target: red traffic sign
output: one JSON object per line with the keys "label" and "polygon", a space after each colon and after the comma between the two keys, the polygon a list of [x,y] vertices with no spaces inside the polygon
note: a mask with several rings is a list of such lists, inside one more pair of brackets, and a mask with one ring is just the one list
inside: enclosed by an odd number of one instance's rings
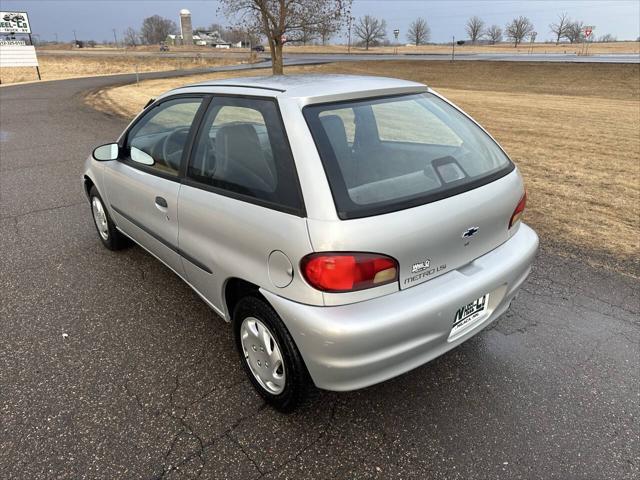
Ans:
{"label": "red traffic sign", "polygon": [[586,26],[583,31],[585,36],[585,38],[589,38],[591,36],[593,29],[593,27],[591,26]]}

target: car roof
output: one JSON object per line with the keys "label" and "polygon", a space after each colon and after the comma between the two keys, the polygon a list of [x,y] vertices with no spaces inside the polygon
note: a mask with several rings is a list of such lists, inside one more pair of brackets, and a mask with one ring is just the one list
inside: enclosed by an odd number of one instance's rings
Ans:
{"label": "car roof", "polygon": [[[281,98],[304,98],[306,103],[313,103],[331,98],[353,98],[362,97],[368,94],[373,96],[414,91],[427,91],[426,85],[419,83],[405,80],[386,77],[333,74],[297,74],[293,75],[238,77],[218,80],[214,79],[182,87],[176,90],[182,91],[186,90],[190,92],[218,92],[228,90],[232,92],[242,91],[261,96],[271,96]],[[172,93],[178,93],[175,89]]]}

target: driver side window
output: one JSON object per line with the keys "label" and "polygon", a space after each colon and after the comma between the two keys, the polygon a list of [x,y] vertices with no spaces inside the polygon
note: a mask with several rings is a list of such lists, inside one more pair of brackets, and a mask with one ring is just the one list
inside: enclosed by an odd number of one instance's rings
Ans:
{"label": "driver side window", "polygon": [[202,102],[202,98],[180,98],[163,102],[148,113],[132,128],[127,137],[127,148],[131,160],[145,165],[149,168],[165,175],[178,176],[182,156],[194,118]]}

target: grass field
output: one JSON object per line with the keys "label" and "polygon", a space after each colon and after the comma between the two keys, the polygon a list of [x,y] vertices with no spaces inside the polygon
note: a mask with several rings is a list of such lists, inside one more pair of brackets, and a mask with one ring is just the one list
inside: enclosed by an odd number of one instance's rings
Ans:
{"label": "grass field", "polygon": [[[640,65],[607,64],[556,64],[485,62],[382,62],[369,61],[289,68],[286,73],[346,73],[395,76],[427,83],[468,112],[493,134],[515,161],[525,178],[529,196],[526,219],[540,234],[543,244],[553,245],[598,264],[617,265],[628,273],[638,275],[640,200]],[[123,86],[92,95],[89,101],[104,110],[131,118],[153,96],[182,84],[214,78],[269,73],[263,69],[249,72],[196,76],[178,79],[145,81],[138,86]]]}
{"label": "grass field", "polygon": [[[195,58],[147,57],[143,58],[119,54],[117,55],[76,56],[72,58],[61,55],[43,55],[39,57],[40,71],[43,80],[53,80],[105,74],[128,73],[135,72],[136,68],[140,72],[159,71],[217,66],[235,63],[240,63],[238,59],[214,58]],[[0,78],[3,84],[37,80],[37,74],[34,67],[27,68],[1,68],[0,73]]]}

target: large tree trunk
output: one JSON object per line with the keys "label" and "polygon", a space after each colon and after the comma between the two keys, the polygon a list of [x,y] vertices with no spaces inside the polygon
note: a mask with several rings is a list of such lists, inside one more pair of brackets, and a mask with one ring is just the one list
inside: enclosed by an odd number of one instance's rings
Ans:
{"label": "large tree trunk", "polygon": [[284,75],[283,68],[283,47],[281,42],[276,42],[275,48],[272,49],[272,73],[275,75]]}
{"label": "large tree trunk", "polygon": [[276,56],[276,50],[275,43],[274,39],[270,38],[269,39],[269,44],[270,48],[269,49],[271,60],[273,73],[275,74]]}

